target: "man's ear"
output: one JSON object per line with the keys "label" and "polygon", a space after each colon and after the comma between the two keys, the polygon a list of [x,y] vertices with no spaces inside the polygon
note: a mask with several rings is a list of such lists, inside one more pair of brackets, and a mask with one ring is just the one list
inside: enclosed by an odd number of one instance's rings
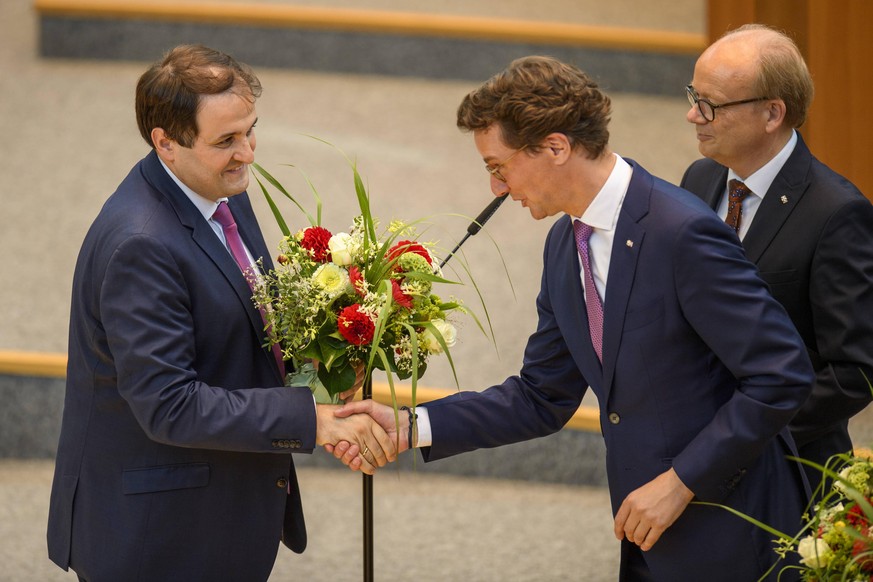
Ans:
{"label": "man's ear", "polygon": [[784,101],[780,99],[774,99],[768,103],[766,129],[770,133],[774,132],[782,128],[785,120],[786,108]]}
{"label": "man's ear", "polygon": [[556,163],[563,164],[568,159],[572,152],[572,148],[569,140],[565,134],[556,132],[547,135],[543,143],[543,149],[553,158]]}
{"label": "man's ear", "polygon": [[573,148],[571,147],[569,138],[562,133],[555,132],[547,135],[543,142],[543,148],[547,154],[553,157],[556,162],[563,163],[569,158]]}
{"label": "man's ear", "polygon": [[151,139],[157,154],[165,162],[170,162],[174,161],[177,144],[174,140],[170,139],[162,128],[157,127],[152,129],[151,134]]}

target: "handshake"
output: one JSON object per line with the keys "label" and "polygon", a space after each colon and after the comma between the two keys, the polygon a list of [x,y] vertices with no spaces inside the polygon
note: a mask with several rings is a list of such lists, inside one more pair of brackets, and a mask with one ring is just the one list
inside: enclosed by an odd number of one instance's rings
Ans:
{"label": "handshake", "polygon": [[352,470],[358,470],[371,475],[375,473],[376,469],[396,460],[398,455],[409,448],[409,436],[411,416],[401,409],[397,417],[393,408],[368,399],[349,403],[340,406],[320,404],[316,406],[317,420],[316,444],[323,447]]}

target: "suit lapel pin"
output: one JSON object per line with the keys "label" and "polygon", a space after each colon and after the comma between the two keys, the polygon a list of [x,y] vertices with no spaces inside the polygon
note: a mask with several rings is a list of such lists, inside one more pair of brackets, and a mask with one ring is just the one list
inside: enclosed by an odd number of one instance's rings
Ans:
{"label": "suit lapel pin", "polygon": [[788,198],[786,195],[782,195],[780,199],[783,205],[788,203]]}
{"label": "suit lapel pin", "polygon": [[633,248],[634,244],[635,243],[631,240],[629,238],[626,242],[626,246],[629,248]]}

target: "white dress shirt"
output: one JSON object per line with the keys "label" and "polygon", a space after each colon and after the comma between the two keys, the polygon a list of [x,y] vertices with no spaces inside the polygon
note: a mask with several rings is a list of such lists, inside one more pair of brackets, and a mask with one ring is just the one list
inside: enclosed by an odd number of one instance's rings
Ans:
{"label": "white dress shirt", "polygon": [[733,170],[729,169],[725,186],[725,190],[717,209],[718,214],[723,220],[727,217],[729,183],[731,179],[740,180],[753,192],[742,201],[742,212],[738,236],[742,240],[745,236],[764,197],[778,174],[793,151],[798,140],[796,132],[792,131],[791,137],[779,153],[763,166],[743,181]]}
{"label": "white dress shirt", "polygon": [[[159,157],[160,163],[171,178],[179,187],[203,216],[230,254],[230,252],[222,226],[212,218],[214,213],[217,209],[220,202],[229,200],[226,197],[213,201],[198,194],[182,182],[168,167]],[[250,266],[257,275],[260,272],[256,265],[254,258],[247,246],[243,243]]]}

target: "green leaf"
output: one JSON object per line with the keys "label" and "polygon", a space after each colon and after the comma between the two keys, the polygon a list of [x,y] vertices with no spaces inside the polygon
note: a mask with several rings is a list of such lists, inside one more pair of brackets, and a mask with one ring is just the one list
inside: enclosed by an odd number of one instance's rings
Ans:
{"label": "green leaf", "polygon": [[260,187],[267,202],[270,207],[279,228],[283,235],[287,237],[290,236],[290,231],[282,215],[263,183],[255,176],[257,182]]}
{"label": "green leaf", "polygon": [[351,365],[339,366],[335,366],[329,371],[326,366],[320,365],[318,371],[318,377],[330,394],[335,395],[348,390],[353,386],[356,378],[356,374],[354,369]]}
{"label": "green leaf", "polygon": [[[385,332],[385,327],[389,319],[392,310],[393,298],[391,291],[391,286],[389,280],[383,280],[378,291],[386,296],[386,300],[380,311],[376,320],[372,343],[373,347],[381,345],[382,339]],[[376,355],[375,350],[371,349],[368,362],[368,368],[372,368]]]}
{"label": "green leaf", "polygon": [[308,359],[322,361],[325,359],[323,355],[318,341],[311,341],[304,349],[299,351],[298,356],[302,359],[306,358]]}
{"label": "green leaf", "polygon": [[[256,163],[252,163],[252,168],[262,175],[264,178],[278,190],[304,213],[312,226],[318,225],[311,216],[282,185],[272,175],[259,165]],[[261,186],[272,208],[275,208],[275,205],[271,203],[271,200],[262,184]],[[283,229],[283,234],[288,235]],[[284,220],[280,222],[284,225]],[[277,222],[280,220],[277,216]],[[287,231],[287,226],[284,227]],[[276,213],[274,210],[274,216]]]}
{"label": "green leaf", "polygon": [[313,183],[310,179],[307,174],[298,168],[298,170],[301,174],[308,185],[311,191],[316,202],[316,225],[321,226],[322,222],[322,200],[315,187]]}
{"label": "green leaf", "polygon": [[423,280],[437,283],[457,285],[463,284],[459,281],[449,280],[431,273],[416,271],[410,271],[403,274],[404,276],[410,279]]}
{"label": "green leaf", "polygon": [[725,505],[715,503],[699,501],[692,501],[691,504],[720,508],[729,512],[764,530],[780,539],[787,541],[794,541],[796,538],[780,531],[762,522],[735,509]]}
{"label": "green leaf", "polygon": [[430,322],[423,322],[420,324],[430,330],[442,348],[450,366],[456,386],[460,391],[460,386],[455,367],[449,347],[445,341],[444,338],[437,328]]}

